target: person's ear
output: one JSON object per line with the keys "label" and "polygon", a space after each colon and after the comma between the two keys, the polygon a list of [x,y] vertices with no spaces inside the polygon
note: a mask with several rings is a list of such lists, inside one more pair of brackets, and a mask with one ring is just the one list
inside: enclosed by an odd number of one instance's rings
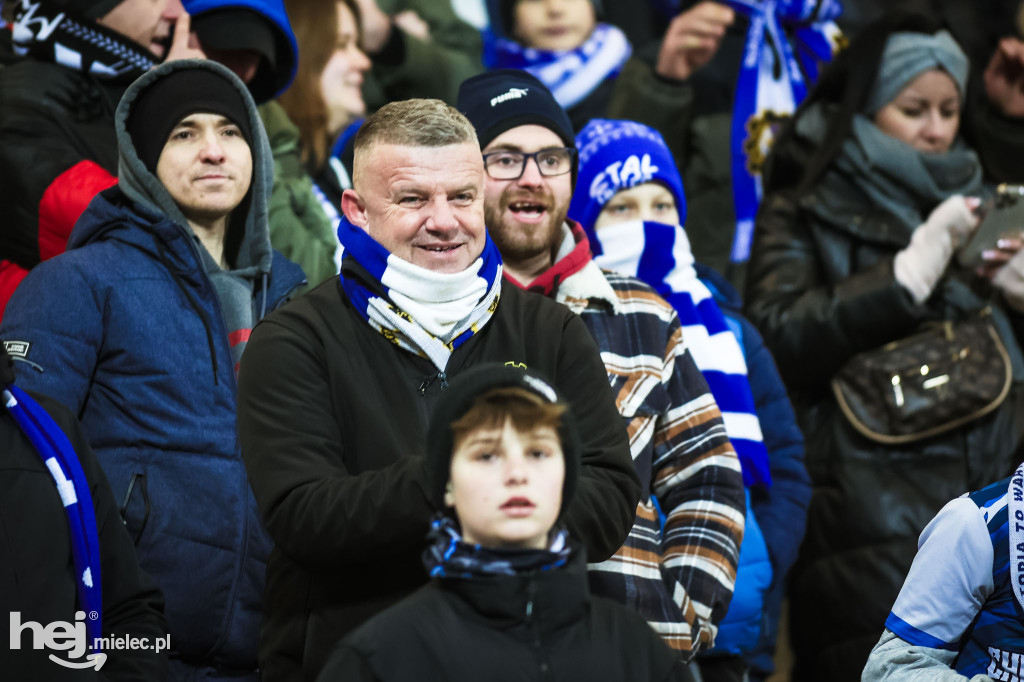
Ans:
{"label": "person's ear", "polygon": [[453,486],[452,482],[449,480],[446,485],[444,493],[444,504],[448,507],[454,507],[455,505]]}
{"label": "person's ear", "polygon": [[364,201],[354,189],[345,189],[342,195],[341,202],[341,211],[351,224],[368,231],[368,219],[366,206]]}

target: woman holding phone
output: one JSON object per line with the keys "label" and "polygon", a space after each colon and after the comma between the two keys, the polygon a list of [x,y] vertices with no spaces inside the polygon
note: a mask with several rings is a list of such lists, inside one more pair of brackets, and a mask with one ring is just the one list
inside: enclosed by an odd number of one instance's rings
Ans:
{"label": "woman holding phone", "polygon": [[[1024,363],[1016,330],[1024,320],[1024,253],[1016,255],[1019,239],[992,245],[979,268],[962,268],[953,257],[978,228],[980,198],[991,189],[984,170],[991,166],[960,136],[969,69],[967,58],[948,32],[925,17],[890,15],[862,32],[829,69],[777,141],[765,173],[765,197],[758,216],[747,284],[746,313],[763,335],[786,382],[806,438],[806,461],[814,485],[806,538],[790,584],[792,642],[796,661],[793,680],[857,680],[913,559],[919,533],[947,500],[1013,472],[1024,432]],[[1007,135],[1005,149],[1024,141],[1023,125],[1007,118],[1003,128],[980,131],[986,136]],[[994,391],[978,406],[966,399],[967,388],[991,380]],[[973,342],[961,339],[965,327],[981,330]]]}

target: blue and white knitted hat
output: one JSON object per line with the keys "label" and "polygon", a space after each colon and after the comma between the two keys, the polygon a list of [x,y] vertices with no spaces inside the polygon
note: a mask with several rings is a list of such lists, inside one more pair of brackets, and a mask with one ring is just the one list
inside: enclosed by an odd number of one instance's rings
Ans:
{"label": "blue and white knitted hat", "polygon": [[575,137],[579,156],[579,175],[568,216],[581,223],[593,243],[593,227],[603,207],[618,191],[652,181],[662,182],[673,194],[680,217],[680,225],[685,223],[686,203],[682,180],[672,155],[660,133],[656,130],[640,123],[626,120],[592,119]]}

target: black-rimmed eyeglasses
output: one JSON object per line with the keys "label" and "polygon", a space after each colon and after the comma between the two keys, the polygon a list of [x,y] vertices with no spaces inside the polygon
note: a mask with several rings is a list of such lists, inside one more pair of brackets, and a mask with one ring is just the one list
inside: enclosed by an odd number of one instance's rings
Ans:
{"label": "black-rimmed eyeglasses", "polygon": [[486,172],[491,178],[499,180],[513,180],[518,179],[523,175],[528,159],[533,158],[542,176],[557,176],[570,172],[576,152],[575,148],[553,148],[531,153],[506,150],[484,154],[483,158]]}

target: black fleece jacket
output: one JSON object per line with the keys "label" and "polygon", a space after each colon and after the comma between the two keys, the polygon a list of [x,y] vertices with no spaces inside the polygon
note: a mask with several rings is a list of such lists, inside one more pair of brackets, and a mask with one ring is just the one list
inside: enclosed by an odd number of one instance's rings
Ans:
{"label": "black fleece jacket", "polygon": [[[422,585],[426,579],[419,558],[431,514],[423,459],[428,416],[435,402],[444,399],[444,385],[430,361],[400,348],[373,329],[348,301],[335,277],[263,320],[253,332],[240,367],[238,424],[243,457],[266,526],[277,546],[268,564],[260,665],[264,680],[312,678],[319,672],[331,648],[346,633]],[[506,285],[495,313],[486,326],[454,352],[446,369],[448,377],[480,362],[520,363],[548,376],[570,403],[583,439],[580,483],[565,521],[572,535],[582,540],[594,561],[606,559],[621,546],[632,523],[640,489],[629,453],[628,442],[598,350],[582,321],[561,304]]]}

